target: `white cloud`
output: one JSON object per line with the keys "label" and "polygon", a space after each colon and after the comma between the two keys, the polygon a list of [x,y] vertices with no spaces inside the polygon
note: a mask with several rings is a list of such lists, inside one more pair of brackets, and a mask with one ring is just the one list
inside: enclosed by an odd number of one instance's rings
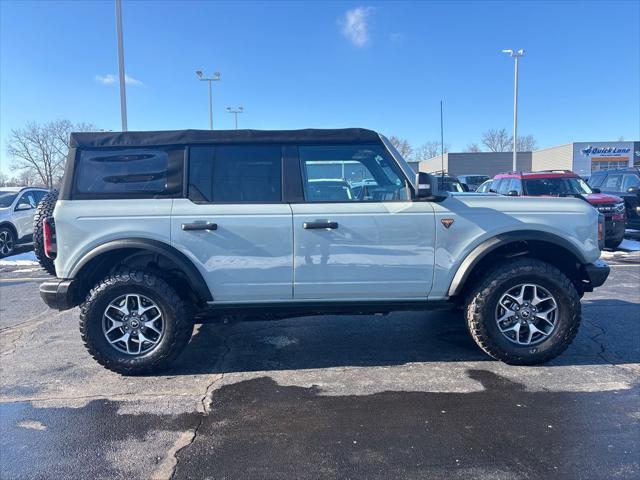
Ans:
{"label": "white cloud", "polygon": [[369,43],[369,23],[370,17],[373,11],[373,7],[367,7],[361,6],[356,8],[348,10],[340,19],[339,22],[342,28],[341,30],[343,35],[356,47],[363,47]]}
{"label": "white cloud", "polygon": [[[107,86],[114,85],[118,83],[119,79],[118,75],[112,74],[108,74],[104,75],[96,75],[95,79],[97,82]],[[125,84],[135,86],[144,86],[143,82],[130,76],[125,73]]]}

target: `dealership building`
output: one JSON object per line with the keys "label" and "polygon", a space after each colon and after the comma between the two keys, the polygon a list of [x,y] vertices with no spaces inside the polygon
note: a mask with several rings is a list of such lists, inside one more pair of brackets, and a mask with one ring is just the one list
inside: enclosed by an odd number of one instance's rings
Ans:
{"label": "dealership building", "polygon": [[[582,176],[590,176],[591,172],[601,170],[627,168],[635,165],[640,167],[640,142],[615,141],[617,142],[577,142],[551,147],[530,152],[518,152],[517,159],[517,171],[570,170]],[[445,153],[444,157],[438,156],[419,162],[419,170],[430,173],[444,171],[455,176],[467,174],[475,174],[493,176],[499,173],[512,171],[513,152],[466,152],[464,153]]]}

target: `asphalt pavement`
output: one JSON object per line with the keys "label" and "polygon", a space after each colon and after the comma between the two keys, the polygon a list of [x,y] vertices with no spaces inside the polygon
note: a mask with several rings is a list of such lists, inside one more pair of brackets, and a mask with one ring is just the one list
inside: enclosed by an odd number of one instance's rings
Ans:
{"label": "asphalt pavement", "polygon": [[576,340],[565,354],[543,367],[513,367],[491,360],[475,347],[459,314],[448,312],[399,312],[384,316],[324,316],[266,322],[256,321],[201,326],[188,347],[172,370],[157,376],[123,377],[101,368],[86,353],[79,337],[77,309],[60,313],[46,309],[36,290],[46,273],[34,267],[0,267],[0,477],[57,479],[244,478],[545,478],[579,479],[640,478],[640,254],[607,254],[613,270],[605,286],[583,298],[583,324]]}

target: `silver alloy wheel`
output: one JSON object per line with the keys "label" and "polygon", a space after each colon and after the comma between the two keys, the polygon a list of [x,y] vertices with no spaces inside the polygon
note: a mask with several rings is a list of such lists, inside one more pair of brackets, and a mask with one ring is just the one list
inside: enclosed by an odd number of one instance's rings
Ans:
{"label": "silver alloy wheel", "polygon": [[3,229],[5,230],[0,231],[0,254],[4,256],[11,254],[14,248],[14,241],[13,236],[9,230]]}
{"label": "silver alloy wheel", "polygon": [[109,344],[118,351],[130,355],[139,355],[149,353],[158,345],[163,336],[164,330],[164,321],[162,313],[157,304],[147,297],[140,294],[127,294],[118,297],[109,304],[104,311],[102,325],[104,334]]}
{"label": "silver alloy wheel", "polygon": [[502,335],[510,341],[519,345],[532,345],[542,342],[554,331],[559,313],[557,302],[548,290],[536,284],[522,284],[511,288],[500,297],[495,312],[495,320]]}

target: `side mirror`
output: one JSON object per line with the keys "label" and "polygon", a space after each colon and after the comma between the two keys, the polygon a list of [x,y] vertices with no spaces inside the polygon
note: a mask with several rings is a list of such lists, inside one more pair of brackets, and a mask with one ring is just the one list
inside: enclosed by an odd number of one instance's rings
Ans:
{"label": "side mirror", "polygon": [[598,194],[601,193],[601,189],[596,187],[592,188],[593,193],[594,193]]}
{"label": "side mirror", "polygon": [[637,193],[635,194],[639,193],[639,188],[635,186],[634,186],[627,188],[627,193],[632,193],[630,194]]}
{"label": "side mirror", "polygon": [[509,190],[506,195],[509,196],[513,197],[514,196],[519,196],[519,192],[516,190]]}
{"label": "side mirror", "polygon": [[416,183],[417,189],[416,194],[416,198],[435,198],[439,196],[438,187],[437,177],[431,175],[425,172],[418,172],[416,175]]}
{"label": "side mirror", "polygon": [[29,203],[21,203],[16,206],[15,211],[22,211],[29,210],[33,208]]}

